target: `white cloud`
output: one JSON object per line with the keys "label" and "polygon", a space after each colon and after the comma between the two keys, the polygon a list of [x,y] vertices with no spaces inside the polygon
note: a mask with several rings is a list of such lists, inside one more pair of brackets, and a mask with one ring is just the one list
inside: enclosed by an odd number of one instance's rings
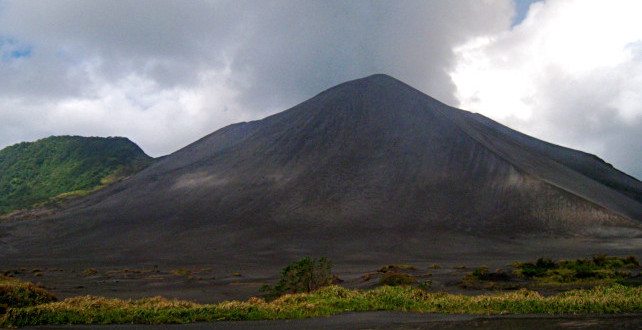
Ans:
{"label": "white cloud", "polygon": [[533,3],[525,20],[512,29],[479,37],[455,48],[457,63],[450,75],[457,87],[456,95],[462,108],[481,113],[522,131],[553,142],[595,153],[638,177],[642,175],[642,35],[642,21],[638,18],[642,9],[642,1],[606,1],[590,0],[550,1]]}
{"label": "white cloud", "polygon": [[[62,95],[58,98],[16,97],[0,98],[0,128],[0,140],[4,139],[11,143],[14,137],[34,136],[41,137],[53,134],[76,134],[90,136],[106,136],[111,135],[126,136],[137,142],[142,141],[145,148],[150,154],[159,155],[182,147],[211,132],[212,127],[220,127],[231,122],[252,119],[252,114],[239,110],[236,100],[237,93],[228,87],[226,81],[230,74],[229,70],[200,72],[196,78],[198,83],[185,87],[161,88],[156,81],[132,73],[112,82],[99,73],[98,64],[84,63],[81,70],[84,74],[86,83],[81,94],[73,95]],[[238,111],[226,111],[231,108]]]}

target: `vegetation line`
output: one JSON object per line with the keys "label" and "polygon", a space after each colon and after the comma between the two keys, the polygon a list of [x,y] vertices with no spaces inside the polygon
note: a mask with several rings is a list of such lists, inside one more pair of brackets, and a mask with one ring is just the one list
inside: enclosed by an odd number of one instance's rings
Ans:
{"label": "vegetation line", "polygon": [[322,288],[311,293],[287,294],[270,301],[259,298],[251,298],[246,301],[229,301],[216,304],[199,304],[187,301],[173,300],[158,297],[135,300],[126,300],[89,296],[69,298],[59,302],[54,302],[28,307],[9,308],[0,320],[0,326],[8,327],[53,324],[117,324],[128,323],[151,324],[206,322],[225,320],[243,320],[292,319],[333,315],[346,312],[379,311],[402,311],[430,313],[501,314],[562,314],[629,313],[642,312],[642,288],[615,285],[584,290],[574,290],[546,297],[536,292],[523,289],[516,291],[471,296],[443,293],[433,293],[417,288],[406,286],[391,287],[385,286],[370,290],[352,290],[334,285]]}

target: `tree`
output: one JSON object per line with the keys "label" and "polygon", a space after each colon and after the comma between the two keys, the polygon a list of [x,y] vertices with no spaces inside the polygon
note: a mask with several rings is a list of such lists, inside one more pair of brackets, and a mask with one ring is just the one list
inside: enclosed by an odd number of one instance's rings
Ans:
{"label": "tree", "polygon": [[332,264],[327,258],[323,257],[317,259],[313,259],[308,256],[298,261],[292,263],[282,269],[280,278],[275,286],[266,285],[261,288],[261,291],[266,292],[267,297],[277,297],[283,294],[288,293],[311,292],[321,287],[332,284],[333,280],[333,276],[331,272]]}

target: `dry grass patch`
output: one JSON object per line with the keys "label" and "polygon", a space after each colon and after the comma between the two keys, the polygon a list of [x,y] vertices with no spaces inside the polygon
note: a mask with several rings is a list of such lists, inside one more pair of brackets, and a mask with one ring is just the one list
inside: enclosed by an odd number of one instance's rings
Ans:
{"label": "dry grass patch", "polygon": [[6,308],[31,306],[51,302],[56,300],[55,296],[43,288],[32,283],[26,282],[15,278],[0,276],[0,306],[4,306]]}

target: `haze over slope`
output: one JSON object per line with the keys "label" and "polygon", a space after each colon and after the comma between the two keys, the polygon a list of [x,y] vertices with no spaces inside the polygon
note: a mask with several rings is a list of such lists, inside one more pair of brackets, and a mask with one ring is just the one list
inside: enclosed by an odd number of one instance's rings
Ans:
{"label": "haze over slope", "polygon": [[112,255],[193,258],[240,255],[256,258],[266,254],[295,253],[326,254],[336,250],[345,255],[362,256],[396,246],[421,254],[429,240],[462,237],[498,238],[519,235],[555,236],[564,235],[602,236],[607,235],[639,236],[642,222],[642,184],[594,156],[543,142],[509,129],[482,116],[447,106],[387,75],[376,75],[338,85],[284,112],[260,120],[227,126],[164,158],[128,180],[86,198],[53,219],[4,224],[0,238],[6,255],[25,253],[34,256],[55,257],[70,252],[79,257],[107,251]]}

